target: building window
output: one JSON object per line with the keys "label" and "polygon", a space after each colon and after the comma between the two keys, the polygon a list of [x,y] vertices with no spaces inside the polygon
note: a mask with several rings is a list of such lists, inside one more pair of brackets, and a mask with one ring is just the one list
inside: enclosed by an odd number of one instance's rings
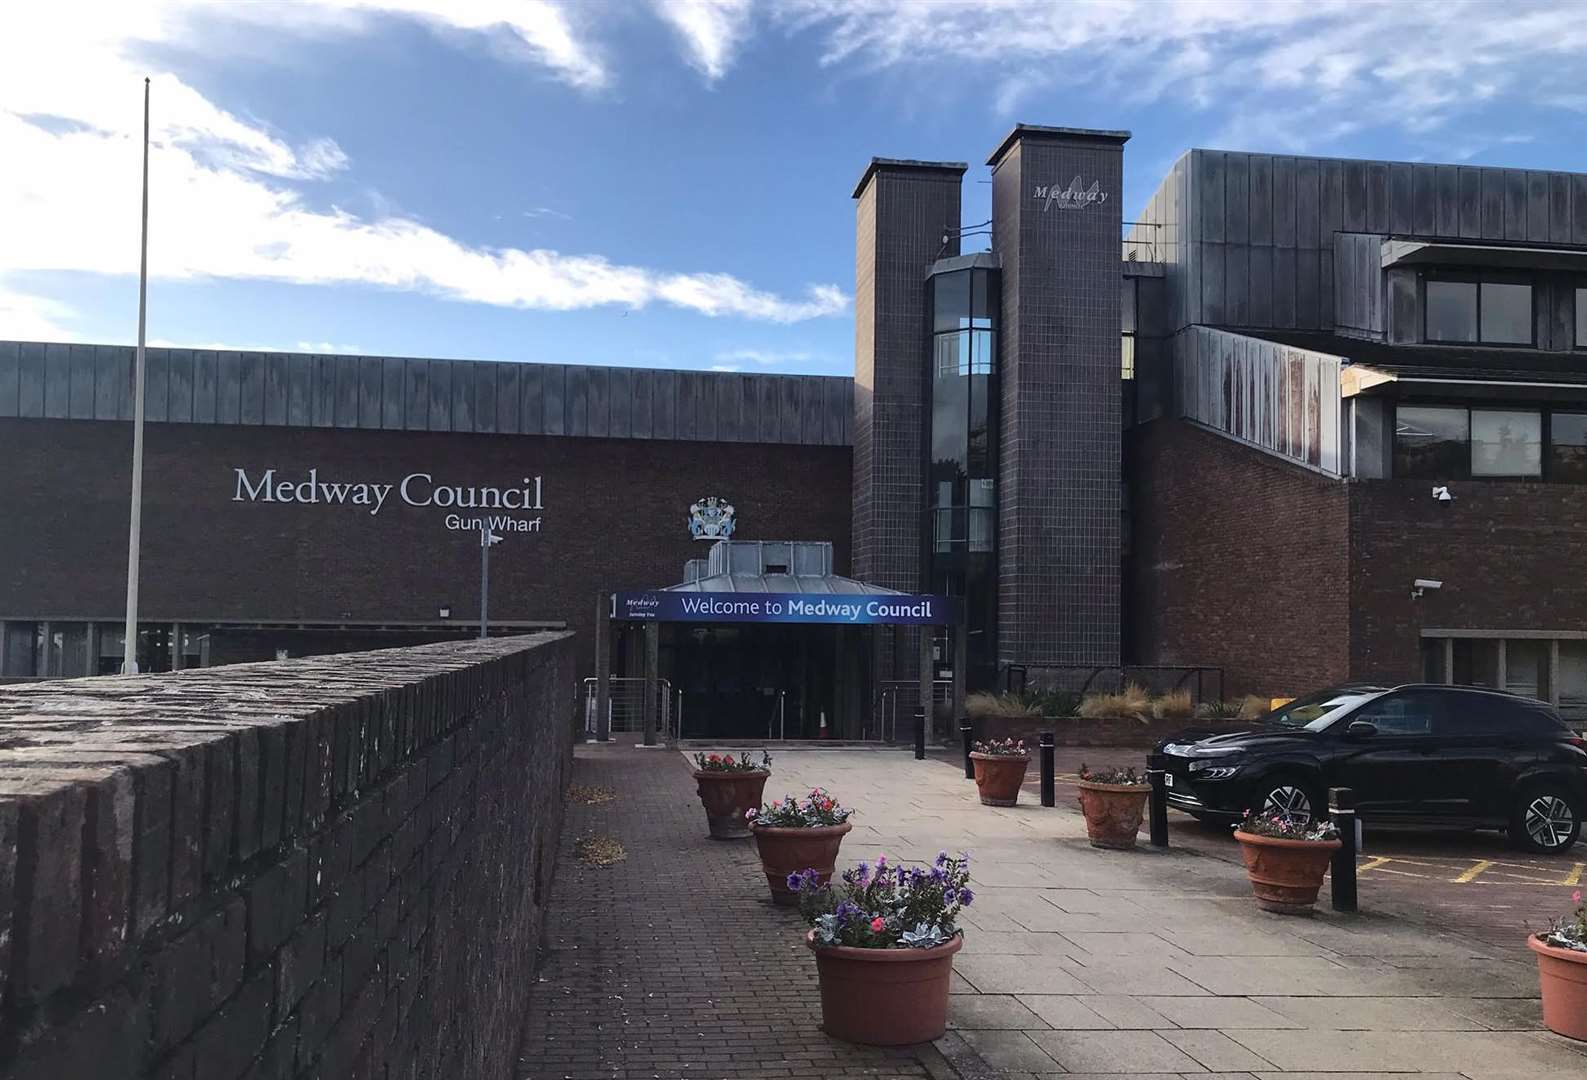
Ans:
{"label": "building window", "polygon": [[1587,349],[1587,287],[1578,287],[1575,291],[1575,343],[1577,348]]}
{"label": "building window", "polygon": [[1525,636],[1468,637],[1428,636],[1421,638],[1424,681],[1489,688],[1554,704],[1568,720],[1587,720],[1587,640],[1575,635],[1559,638],[1546,631],[1534,631]]}
{"label": "building window", "polygon": [[1474,409],[1471,413],[1470,425],[1471,443],[1471,472],[1474,477],[1542,477],[1542,416],[1536,411]]}
{"label": "building window", "polygon": [[1534,339],[1532,289],[1530,284],[1514,282],[1431,279],[1424,284],[1424,340],[1435,343],[1532,345]]}
{"label": "building window", "polygon": [[1394,473],[1396,477],[1461,478],[1469,474],[1470,434],[1468,412],[1463,408],[1420,406],[1400,406],[1396,411],[1394,455]]}
{"label": "building window", "polygon": [[1558,706],[1565,715],[1575,717],[1587,715],[1587,640],[1563,640],[1558,643]]}
{"label": "building window", "polygon": [[1550,479],[1564,482],[1581,483],[1587,482],[1587,414],[1573,413],[1551,413],[1550,420],[1549,458],[1548,466]]}

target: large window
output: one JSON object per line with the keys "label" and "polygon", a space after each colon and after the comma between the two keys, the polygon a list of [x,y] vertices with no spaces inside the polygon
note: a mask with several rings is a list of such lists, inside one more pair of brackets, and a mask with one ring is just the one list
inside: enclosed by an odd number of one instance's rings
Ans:
{"label": "large window", "polygon": [[1587,287],[1578,287],[1575,291],[1575,339],[1576,347],[1587,349]]}
{"label": "large window", "polygon": [[1395,477],[1458,478],[1466,476],[1469,470],[1470,438],[1468,410],[1463,408],[1420,406],[1399,406],[1396,411],[1394,458]]}
{"label": "large window", "polygon": [[1542,473],[1542,415],[1536,411],[1474,409],[1471,413],[1471,472],[1476,477],[1540,477]]}
{"label": "large window", "polygon": [[1424,339],[1434,343],[1532,344],[1534,340],[1532,286],[1523,282],[1460,280],[1433,278],[1426,281],[1424,293]]}
{"label": "large window", "polygon": [[1430,636],[1421,638],[1425,682],[1484,687],[1556,704],[1566,719],[1587,719],[1587,641],[1577,636],[1559,637],[1547,631],[1535,631],[1524,637],[1507,636],[1497,630],[1492,637],[1452,637]]}
{"label": "large window", "polygon": [[1393,476],[1441,481],[1492,478],[1541,479],[1565,483],[1587,483],[1587,412],[1556,412],[1537,409],[1404,404],[1395,409]]}

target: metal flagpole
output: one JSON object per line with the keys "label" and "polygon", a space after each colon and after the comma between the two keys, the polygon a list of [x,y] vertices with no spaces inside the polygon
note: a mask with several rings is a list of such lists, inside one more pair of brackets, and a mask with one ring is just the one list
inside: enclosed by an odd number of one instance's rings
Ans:
{"label": "metal flagpole", "polygon": [[143,148],[143,173],[138,326],[138,336],[135,361],[133,452],[124,656],[122,670],[124,674],[137,673],[137,629],[144,425],[148,210],[149,181],[148,177],[150,114],[150,81],[146,76],[145,86]]}
{"label": "metal flagpole", "polygon": [[481,558],[480,619],[479,638],[487,638],[489,556],[490,548],[501,541],[502,537],[495,534],[486,524],[481,527],[480,536]]}

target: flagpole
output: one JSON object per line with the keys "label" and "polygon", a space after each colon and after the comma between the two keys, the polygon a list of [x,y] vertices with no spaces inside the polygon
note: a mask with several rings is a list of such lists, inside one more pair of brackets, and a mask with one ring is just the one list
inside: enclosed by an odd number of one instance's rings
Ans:
{"label": "flagpole", "polygon": [[133,450],[124,654],[122,670],[124,674],[137,674],[137,633],[144,424],[148,214],[149,180],[150,79],[145,78],[143,145],[142,204],[138,324],[138,334],[135,361]]}

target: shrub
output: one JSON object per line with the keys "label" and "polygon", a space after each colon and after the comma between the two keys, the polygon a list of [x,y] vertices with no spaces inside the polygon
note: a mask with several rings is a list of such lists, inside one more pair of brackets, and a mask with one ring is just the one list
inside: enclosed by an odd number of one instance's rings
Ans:
{"label": "shrub", "polygon": [[1158,720],[1171,720],[1188,719],[1193,715],[1194,705],[1189,689],[1180,689],[1154,698],[1151,703],[1151,715]]}
{"label": "shrub", "polygon": [[1332,821],[1324,819],[1311,819],[1303,823],[1276,811],[1257,813],[1248,811],[1238,830],[1251,835],[1273,838],[1315,841],[1335,840],[1339,838],[1339,831]]}
{"label": "shrub", "polygon": [[1147,778],[1137,774],[1133,767],[1120,768],[1116,767],[1106,767],[1093,771],[1083,762],[1078,773],[1080,780],[1092,783],[1136,786],[1147,784]]}
{"label": "shrub", "polygon": [[1572,900],[1577,906],[1574,912],[1555,921],[1550,928],[1538,935],[1544,943],[1555,947],[1587,952],[1587,904],[1583,904],[1583,893],[1580,889],[1573,891]]}
{"label": "shrub", "polygon": [[1004,757],[1028,757],[1028,751],[1023,740],[1010,739],[979,741],[975,742],[973,748],[975,752],[991,756]]}
{"label": "shrub", "polygon": [[1237,719],[1241,714],[1243,701],[1209,701],[1197,705],[1193,714],[1195,718],[1210,720]]}
{"label": "shrub", "polygon": [[1085,719],[1130,717],[1144,721],[1149,715],[1151,699],[1146,690],[1138,684],[1128,683],[1121,692],[1088,694],[1079,704],[1078,714]]}
{"label": "shrub", "polygon": [[798,828],[836,826],[842,823],[855,812],[838,804],[824,789],[815,788],[804,800],[790,794],[761,807],[747,809],[745,816],[752,826],[784,828]]}
{"label": "shrub", "polygon": [[868,948],[929,948],[946,943],[960,932],[954,917],[972,902],[967,854],[952,858],[942,851],[930,868],[903,868],[888,864],[885,856],[878,856],[874,870],[866,862],[842,873],[841,880],[822,885],[815,870],[809,869],[789,875],[788,887],[799,894],[801,914],[814,930],[817,944]]}
{"label": "shrub", "polygon": [[1238,718],[1242,720],[1257,720],[1271,711],[1271,700],[1255,695],[1247,695],[1241,702]]}
{"label": "shrub", "polygon": [[763,750],[761,763],[752,763],[748,753],[742,753],[735,759],[732,754],[722,754],[697,752],[694,757],[698,770],[706,772],[745,772],[769,769],[771,762],[770,753]]}
{"label": "shrub", "polygon": [[967,695],[965,702],[966,710],[971,717],[979,719],[996,718],[1036,718],[1040,716],[1039,711],[1032,705],[1023,700],[1021,696],[1010,694],[997,694],[981,691]]}

